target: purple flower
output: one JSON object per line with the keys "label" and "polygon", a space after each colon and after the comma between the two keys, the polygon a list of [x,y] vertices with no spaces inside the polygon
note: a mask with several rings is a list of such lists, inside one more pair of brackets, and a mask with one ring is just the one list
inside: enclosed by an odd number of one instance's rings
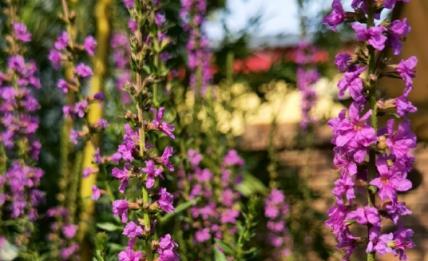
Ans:
{"label": "purple flower", "polygon": [[348,70],[349,68],[349,64],[351,60],[351,56],[349,54],[345,53],[340,53],[338,54],[337,54],[335,59],[335,63],[340,72],[344,72]]}
{"label": "purple flower", "polygon": [[397,192],[401,192],[408,191],[412,186],[411,181],[407,180],[404,173],[400,173],[395,167],[389,168],[387,159],[383,157],[377,157],[376,162],[376,166],[379,173],[379,177],[372,180],[370,184],[378,188],[379,190],[379,197],[384,201],[390,200],[395,201],[396,200]]}
{"label": "purple flower", "polygon": [[113,215],[120,218],[122,223],[126,223],[128,219],[128,201],[126,200],[115,200],[113,203]]}
{"label": "purple flower", "polygon": [[157,252],[159,255],[159,261],[177,261],[180,259],[179,258],[176,252],[176,248],[178,247],[177,243],[173,240],[170,234],[165,234],[167,235],[162,236],[159,241],[159,246],[157,250]]}
{"label": "purple flower", "polygon": [[88,103],[87,100],[82,100],[75,104],[73,110],[74,114],[78,116],[79,118],[83,118],[86,114],[86,111],[88,107]]}
{"label": "purple flower", "polygon": [[69,246],[62,249],[61,248],[60,255],[62,259],[63,260],[67,260],[76,253],[79,249],[79,245],[76,243],[74,243]]}
{"label": "purple flower", "polygon": [[197,230],[195,233],[195,238],[196,242],[201,243],[205,242],[211,239],[211,234],[208,228],[202,228],[204,229]]}
{"label": "purple flower", "polygon": [[62,32],[56,40],[54,44],[55,49],[59,50],[63,50],[64,49],[68,46],[69,42],[69,36],[67,32]]}
{"label": "purple flower", "polygon": [[112,176],[120,181],[119,191],[120,193],[124,193],[128,185],[129,175],[129,170],[125,168],[124,169],[120,169],[115,167],[115,168],[112,169]]}
{"label": "purple flower", "polygon": [[344,22],[345,20],[346,15],[342,5],[341,0],[333,0],[332,6],[332,10],[330,14],[324,18],[324,23],[329,26],[332,30],[335,30],[337,26]]}
{"label": "purple flower", "polygon": [[164,149],[164,150],[162,154],[160,159],[161,159],[162,164],[170,171],[174,171],[174,165],[170,162],[170,158],[171,158],[174,152],[174,149],[172,147],[168,146]]}
{"label": "purple flower", "polygon": [[81,175],[85,178],[90,176],[92,174],[97,172],[93,169],[94,168],[88,167],[83,169],[83,175]]}
{"label": "purple flower", "polygon": [[31,34],[29,33],[25,24],[21,23],[14,22],[13,25],[14,35],[16,38],[17,39],[22,42],[30,42],[31,40]]}
{"label": "purple flower", "polygon": [[77,229],[77,225],[71,224],[67,224],[69,225],[65,225],[62,229],[62,231],[64,235],[67,239],[71,239],[76,235]]}
{"label": "purple flower", "polygon": [[123,231],[123,235],[124,235],[130,239],[134,239],[138,237],[143,235],[143,231],[142,227],[138,225],[132,221],[128,223],[127,224]]}
{"label": "purple flower", "polygon": [[97,200],[100,198],[102,193],[100,189],[95,185],[93,185],[92,188],[92,199],[96,201]]}
{"label": "purple flower", "polygon": [[68,93],[69,88],[69,84],[64,79],[60,79],[57,84],[57,87],[64,93]]}
{"label": "purple flower", "polygon": [[134,33],[135,32],[138,30],[138,25],[137,21],[136,21],[132,19],[131,18],[128,22],[128,29],[132,32]]}
{"label": "purple flower", "polygon": [[345,73],[344,73],[343,77],[338,83],[339,94],[339,98],[343,98],[345,94],[345,91],[348,90],[350,95],[354,101],[359,103],[364,102],[366,98],[365,97],[363,92],[364,86],[363,81],[360,77],[361,73],[365,71],[365,67],[358,67],[354,69],[356,70],[349,71]]}
{"label": "purple flower", "polygon": [[410,32],[411,28],[407,21],[407,17],[402,20],[395,20],[391,23],[390,30],[390,35],[388,41],[388,42],[391,47],[393,51],[393,54],[396,55],[400,54],[402,46],[402,39],[406,37],[409,32]]}
{"label": "purple flower", "polygon": [[239,215],[239,211],[234,209],[226,209],[221,215],[221,223],[225,224],[228,223],[235,224],[237,219]]}
{"label": "purple flower", "polygon": [[123,0],[123,2],[126,8],[128,9],[132,9],[134,6],[134,0]]}
{"label": "purple flower", "polygon": [[401,60],[399,64],[397,65],[396,70],[397,72],[404,81],[406,86],[405,90],[403,95],[406,97],[408,96],[413,87],[413,79],[415,76],[415,69],[418,61],[416,57],[414,56],[413,56],[405,60]]}
{"label": "purple flower", "polygon": [[243,159],[240,157],[236,150],[229,150],[225,156],[223,160],[223,164],[227,167],[232,166],[242,166],[244,163]]}
{"label": "purple flower", "polygon": [[381,219],[378,211],[376,208],[367,206],[365,207],[361,207],[357,209],[354,211],[349,212],[346,218],[346,219],[351,220],[353,220],[359,224],[363,225],[368,224],[378,227],[380,226]]}
{"label": "purple flower", "polygon": [[89,36],[84,39],[84,41],[83,46],[88,55],[93,56],[95,54],[95,50],[97,45],[97,43],[94,37],[93,36]]}
{"label": "purple flower", "polygon": [[374,48],[379,51],[382,51],[385,47],[385,45],[387,38],[383,33],[385,32],[385,28],[382,26],[376,26],[368,28],[364,25],[359,23],[353,23],[352,27],[356,34],[357,39],[360,41],[367,41],[369,45],[370,45]]}
{"label": "purple flower", "polygon": [[194,168],[198,166],[202,160],[202,155],[197,151],[193,149],[189,149],[187,153],[187,156],[190,163]]}
{"label": "purple flower", "polygon": [[155,182],[155,178],[161,176],[163,171],[162,168],[160,168],[156,167],[155,162],[152,160],[147,160],[145,163],[145,168],[142,169],[143,172],[146,173],[146,182],[145,184],[147,189],[149,189],[153,188]]}
{"label": "purple flower", "polygon": [[389,253],[396,255],[394,256],[399,256],[400,260],[407,260],[407,257],[405,253],[405,250],[409,249],[414,247],[414,244],[411,239],[414,233],[411,229],[401,229],[394,233],[384,234],[380,236],[378,242],[374,248],[376,252],[382,255]]}
{"label": "purple flower", "polygon": [[54,49],[50,50],[48,58],[54,68],[55,69],[59,69],[61,65],[61,53],[58,51]]}
{"label": "purple flower", "polygon": [[88,66],[82,63],[81,63],[76,66],[75,71],[76,75],[80,77],[85,78],[89,77],[93,75],[92,69]]}
{"label": "purple flower", "polygon": [[127,247],[118,254],[118,260],[121,261],[142,261],[143,259],[143,255],[141,251],[134,251],[131,247]]}
{"label": "purple flower", "polygon": [[397,111],[397,114],[400,116],[404,116],[410,113],[413,113],[417,111],[417,108],[409,101],[407,97],[403,96],[401,96],[395,99],[395,103]]}
{"label": "purple flower", "polygon": [[173,200],[173,195],[168,192],[167,192],[166,188],[161,188],[159,194],[160,195],[158,200],[157,201],[158,204],[161,209],[166,212],[169,213],[173,211],[174,211]]}
{"label": "purple flower", "polygon": [[175,139],[175,137],[173,133],[174,129],[174,126],[164,121],[163,120],[165,109],[162,107],[161,106],[158,110],[153,108],[152,107],[152,112],[154,116],[154,118],[152,122],[153,127],[159,130],[168,136],[172,139]]}

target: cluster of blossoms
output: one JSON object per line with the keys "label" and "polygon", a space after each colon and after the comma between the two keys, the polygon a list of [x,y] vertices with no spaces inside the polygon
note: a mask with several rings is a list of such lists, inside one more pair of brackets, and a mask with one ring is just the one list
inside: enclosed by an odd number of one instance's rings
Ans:
{"label": "cluster of blossoms", "polygon": [[[224,239],[227,234],[233,235],[236,231],[236,221],[240,214],[239,205],[240,194],[236,189],[236,185],[241,182],[241,177],[235,174],[234,168],[242,166],[244,163],[242,159],[235,150],[229,150],[223,159],[220,170],[220,179],[214,177],[215,174],[207,168],[201,168],[203,157],[197,150],[190,149],[187,154],[191,169],[191,172],[184,177],[190,186],[189,199],[198,199],[198,203],[189,210],[193,221],[192,228],[196,230],[194,236],[195,243],[202,244],[209,241],[211,244],[213,239]],[[219,184],[213,184],[213,180],[219,180]]]}
{"label": "cluster of blossoms", "polygon": [[[6,69],[0,72],[0,187],[0,208],[2,212],[1,219],[19,220],[23,219],[34,221],[38,216],[37,207],[44,198],[44,193],[38,189],[43,172],[40,168],[35,167],[42,146],[36,136],[39,123],[36,113],[40,106],[33,94],[34,90],[42,88],[37,74],[37,68],[35,64],[26,60],[23,56],[24,50],[23,44],[30,42],[32,37],[24,23],[16,21],[10,21],[11,34],[5,37],[8,44],[7,52],[9,56]],[[25,225],[20,228],[20,236],[16,238],[18,246],[25,246],[31,234],[31,229]],[[6,7],[6,11],[13,12],[13,7]],[[4,240],[5,235],[0,235],[0,239]]]}
{"label": "cluster of blossoms", "polygon": [[319,72],[314,68],[310,68],[310,65],[313,65],[315,63],[314,54],[317,50],[311,45],[306,42],[301,42],[297,51],[296,56],[297,69],[296,80],[296,84],[302,96],[301,101],[301,106],[302,118],[300,124],[303,129],[307,129],[310,125],[314,123],[311,115],[311,111],[315,105],[316,101],[316,93],[313,86],[319,78]]}
{"label": "cluster of blossoms", "polygon": [[[63,128],[67,130],[62,132],[69,135],[69,139],[62,145],[67,147],[72,144],[78,145],[80,141],[88,139],[95,133],[107,128],[107,120],[101,119],[95,123],[90,123],[88,116],[88,109],[91,104],[102,102],[105,99],[102,93],[91,94],[86,91],[85,83],[93,74],[91,67],[82,61],[84,56],[94,56],[97,45],[96,39],[92,36],[86,36],[81,44],[77,43],[73,34],[70,30],[61,32],[55,41],[49,53],[48,57],[54,69],[62,71],[65,76],[58,80],[56,86],[66,97],[66,102],[63,108],[64,124]],[[51,226],[50,240],[60,248],[59,255],[63,260],[70,260],[78,250],[77,237],[77,225],[73,223],[75,207],[65,206],[70,205],[67,201],[75,201],[75,199],[66,198],[66,191],[73,188],[73,184],[79,181],[78,177],[72,177],[63,172],[60,182],[61,195],[57,195],[60,202],[58,206],[50,210],[49,216],[55,220]],[[70,20],[70,14],[67,6],[65,6],[63,16],[66,26],[70,28],[74,25]],[[96,169],[83,169],[83,177],[86,177],[96,172]],[[67,161],[61,163],[68,168]],[[66,160],[69,156],[70,155],[66,155]],[[63,5],[67,5],[64,1]]]}
{"label": "cluster of blossoms", "polygon": [[73,98],[71,102],[64,105],[63,110],[64,118],[73,119],[76,123],[80,120],[83,122],[79,129],[73,129],[70,133],[70,139],[73,144],[78,144],[80,139],[89,137],[93,133],[105,129],[108,123],[102,118],[97,123],[90,125],[86,118],[88,109],[91,103],[103,102],[104,96],[101,92],[87,97],[82,97],[83,85],[84,81],[92,76],[93,72],[90,66],[82,62],[76,63],[79,57],[83,52],[90,56],[94,56],[97,43],[93,36],[87,36],[84,40],[82,44],[77,44],[67,31],[63,31],[58,37],[54,43],[53,48],[50,50],[49,57],[53,67],[58,70],[62,68],[66,70],[72,68],[72,75],[58,80],[57,87],[61,92]]}
{"label": "cluster of blossoms", "polygon": [[188,34],[188,40],[186,45],[187,55],[187,65],[191,73],[190,78],[190,85],[193,89],[193,90],[204,94],[209,83],[212,77],[212,73],[210,70],[210,63],[211,53],[208,45],[208,41],[202,29],[205,17],[207,7],[206,0],[181,0],[181,5],[180,16],[182,20],[182,25],[184,29]]}
{"label": "cluster of blossoms", "polygon": [[[170,234],[165,234],[158,239],[156,235],[157,218],[164,213],[170,213],[174,211],[173,196],[161,185],[166,173],[174,171],[174,167],[170,160],[173,155],[173,148],[167,145],[161,154],[155,144],[159,136],[165,136],[175,140],[174,126],[164,120],[165,108],[161,107],[157,108],[153,107],[151,100],[153,88],[158,88],[153,83],[163,82],[167,75],[158,73],[163,65],[158,61],[164,61],[162,50],[168,45],[168,39],[161,29],[165,21],[164,15],[159,11],[159,2],[150,0],[143,1],[123,0],[124,4],[131,16],[128,25],[131,32],[130,39],[131,46],[130,51],[133,66],[133,75],[128,76],[129,81],[124,84],[137,109],[136,113],[129,111],[125,116],[127,122],[124,126],[124,133],[122,142],[115,153],[108,157],[108,162],[113,165],[112,176],[119,181],[119,192],[124,197],[113,201],[112,207],[114,216],[118,217],[125,226],[122,234],[128,239],[128,245],[118,255],[119,260],[152,260],[155,256],[158,261],[173,261],[179,259],[177,252],[178,245],[172,238]],[[146,74],[142,68],[144,66],[152,68],[152,73]],[[140,245],[145,245],[144,252],[139,249]],[[142,193],[129,193],[129,191],[142,191]],[[161,50],[152,46],[162,46]],[[144,55],[136,55],[143,53],[144,48]],[[146,111],[150,108],[151,113]],[[137,243],[140,240],[142,244]]]}
{"label": "cluster of blossoms", "polygon": [[[357,40],[365,44],[354,56],[344,53],[337,54],[336,63],[339,70],[345,74],[338,84],[340,98],[345,98],[346,91],[353,101],[347,110],[342,111],[336,119],[331,120],[330,125],[333,130],[334,162],[340,174],[333,191],[336,201],[334,206],[330,209],[327,224],[337,238],[339,248],[345,251],[345,260],[348,260],[359,243],[364,243],[369,260],[374,260],[376,254],[381,255],[388,253],[399,256],[400,260],[406,260],[406,250],[414,246],[412,239],[413,231],[403,226],[400,221],[401,216],[412,214],[405,204],[400,201],[397,194],[411,189],[412,185],[407,176],[414,162],[412,151],[416,146],[416,136],[412,133],[407,115],[417,110],[408,100],[408,96],[413,87],[413,81],[417,59],[413,57],[401,61],[397,64],[389,64],[385,56],[387,47],[391,48],[394,55],[399,55],[402,42],[411,29],[406,19],[389,21],[382,19],[381,12],[385,9],[393,9],[397,1],[372,1],[352,0],[353,12],[345,13],[340,0],[333,0],[332,11],[325,19],[326,24],[334,29],[345,20],[351,22]],[[384,100],[380,97],[377,88],[377,80],[383,77],[401,78],[404,82],[405,87],[402,95],[396,98]],[[367,228],[367,238],[355,232],[354,226],[363,226]],[[379,127],[377,122],[380,115],[384,116],[386,124]],[[396,228],[390,232],[385,231],[386,224],[393,224]]]}
{"label": "cluster of blossoms", "polygon": [[131,79],[131,71],[129,63],[130,53],[130,46],[129,41],[126,34],[117,32],[112,35],[111,43],[111,47],[114,51],[112,57],[113,62],[116,73],[115,85],[121,96],[121,100],[124,104],[128,104],[131,102],[128,94],[126,91],[126,85]]}
{"label": "cluster of blossoms", "polygon": [[268,238],[268,242],[275,250],[272,256],[275,256],[279,259],[289,255],[289,249],[287,245],[286,245],[288,237],[287,229],[285,220],[288,213],[288,206],[285,202],[285,197],[283,192],[277,189],[272,189],[271,191],[265,200],[265,207],[264,212],[265,216],[268,220],[267,222]]}

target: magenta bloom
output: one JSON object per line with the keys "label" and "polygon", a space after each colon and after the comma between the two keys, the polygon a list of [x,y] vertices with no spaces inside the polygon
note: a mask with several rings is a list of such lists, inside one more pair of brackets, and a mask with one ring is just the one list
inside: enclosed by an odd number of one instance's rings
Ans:
{"label": "magenta bloom", "polygon": [[176,261],[180,260],[176,252],[176,248],[178,247],[177,243],[173,240],[170,234],[165,234],[167,235],[162,236],[159,241],[159,246],[157,250],[157,252],[159,255],[159,260],[162,261]]}
{"label": "magenta bloom", "polygon": [[54,68],[55,69],[59,69],[61,65],[61,53],[58,51],[53,49],[51,50],[50,50],[48,58]]}
{"label": "magenta bloom", "polygon": [[126,8],[128,9],[132,9],[134,6],[134,0],[123,0],[123,2]]}
{"label": "magenta bloom", "polygon": [[60,79],[57,84],[58,89],[59,89],[64,93],[68,93],[69,87],[68,83],[64,79]]}
{"label": "magenta bloom", "polygon": [[355,210],[348,213],[347,218],[349,220],[353,220],[359,224],[363,225],[370,224],[379,228],[381,220],[378,210],[376,208],[367,206],[365,207],[361,207]]}
{"label": "magenta bloom", "polygon": [[128,201],[126,200],[115,200],[113,203],[113,215],[120,218],[122,223],[126,223],[128,219]]}
{"label": "magenta bloom", "polygon": [[95,50],[97,45],[97,43],[94,37],[93,36],[89,36],[84,39],[84,41],[83,46],[88,55],[93,56],[95,54]]}
{"label": "magenta bloom", "polygon": [[349,64],[351,60],[351,56],[349,54],[345,53],[340,53],[336,55],[335,59],[335,63],[340,72],[344,72],[348,70],[349,68]]}
{"label": "magenta bloom", "polygon": [[25,24],[21,23],[14,22],[13,25],[14,36],[20,41],[25,43],[31,41],[31,34],[29,33]]}
{"label": "magenta bloom", "polygon": [[101,190],[95,185],[93,185],[92,188],[92,199],[96,201],[97,200],[101,197]]}
{"label": "magenta bloom", "polygon": [[371,185],[376,186],[379,190],[379,197],[384,201],[390,200],[395,202],[397,195],[397,191],[402,192],[410,190],[412,186],[411,182],[406,178],[406,174],[398,170],[396,165],[390,169],[387,162],[387,159],[383,157],[377,157],[376,162],[377,169],[379,173],[379,177],[374,179],[370,183]]}
{"label": "magenta bloom", "polygon": [[240,157],[236,150],[232,149],[233,150],[229,150],[225,156],[224,155],[223,163],[226,167],[235,166],[242,166],[244,163],[243,159]]}
{"label": "magenta bloom", "polygon": [[146,188],[149,189],[153,188],[153,187],[155,183],[155,178],[156,178],[162,175],[162,168],[160,168],[156,167],[155,163],[153,160],[149,160],[145,162],[146,166],[142,170],[146,175]]}
{"label": "magenta bloom", "polygon": [[166,189],[167,188],[161,188],[159,194],[159,198],[157,201],[158,204],[161,209],[166,212],[169,213],[173,211],[174,211],[173,200],[174,200],[173,195],[169,193]]}
{"label": "magenta bloom", "polygon": [[131,247],[127,247],[118,254],[118,260],[121,261],[142,261],[143,259],[143,255],[141,251],[134,251]]}
{"label": "magenta bloom", "polygon": [[62,229],[62,231],[65,237],[69,239],[73,238],[76,234],[77,230],[77,225],[71,224],[67,225],[65,225]]}
{"label": "magenta bloom", "polygon": [[336,27],[345,21],[345,15],[346,15],[342,5],[341,0],[333,0],[332,6],[332,10],[330,14],[324,18],[324,23],[334,30],[336,29]]}
{"label": "magenta bloom", "polygon": [[59,50],[63,50],[64,49],[68,46],[69,42],[69,36],[67,32],[62,32],[56,40],[54,44],[55,49]]}
{"label": "magenta bloom", "polygon": [[202,243],[207,241],[211,239],[211,234],[208,228],[204,228],[195,232],[195,239],[198,243]]}
{"label": "magenta bloom", "polygon": [[353,23],[352,27],[356,34],[357,39],[360,41],[367,41],[369,45],[370,45],[374,48],[379,51],[381,51],[385,48],[385,44],[387,40],[387,38],[383,33],[385,32],[385,28],[382,26],[376,26],[369,28],[368,29],[365,25],[358,23]]}
{"label": "magenta bloom", "polygon": [[127,236],[130,239],[134,239],[138,237],[143,235],[143,231],[142,227],[138,225],[132,221],[128,223],[127,224],[123,231],[123,235]]}
{"label": "magenta bloom", "polygon": [[413,79],[415,76],[415,69],[418,62],[417,58],[414,56],[411,57],[405,60],[401,60],[399,64],[397,65],[396,70],[405,83],[406,87],[406,88],[403,95],[407,97],[413,87]]}
{"label": "magenta bloom", "polygon": [[366,98],[365,97],[363,93],[363,81],[360,77],[361,73],[365,71],[365,67],[358,67],[353,70],[345,73],[344,73],[343,77],[338,83],[339,94],[339,98],[343,98],[345,94],[345,91],[348,90],[350,95],[354,101],[359,102],[364,102]]}
{"label": "magenta bloom", "polygon": [[155,128],[159,130],[168,136],[172,139],[175,139],[175,137],[173,133],[174,129],[174,126],[171,124],[169,124],[163,120],[165,109],[166,108],[160,107],[158,110],[153,108],[151,109],[154,116],[154,118],[152,122],[152,124]]}
{"label": "magenta bloom", "polygon": [[115,168],[112,169],[112,176],[120,181],[119,191],[120,193],[124,193],[128,185],[129,175],[129,170],[125,168],[124,169],[120,169],[115,167]]}
{"label": "magenta bloom", "polygon": [[165,167],[170,171],[174,171],[174,165],[170,162],[170,158],[171,158],[174,152],[174,150],[171,146],[167,146],[164,150],[161,156],[161,161],[163,166]]}
{"label": "magenta bloom", "polygon": [[81,63],[76,66],[75,71],[76,75],[80,77],[85,78],[92,76],[93,73],[91,68],[88,66],[82,63]]}

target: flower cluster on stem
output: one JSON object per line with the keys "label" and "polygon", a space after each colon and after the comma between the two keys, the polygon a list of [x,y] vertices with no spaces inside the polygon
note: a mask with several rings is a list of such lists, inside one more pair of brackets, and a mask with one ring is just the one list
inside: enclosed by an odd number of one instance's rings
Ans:
{"label": "flower cluster on stem", "polygon": [[38,188],[44,172],[36,166],[41,148],[41,144],[35,135],[39,126],[39,121],[36,114],[40,106],[34,95],[36,90],[41,88],[41,84],[37,74],[37,67],[35,63],[24,58],[25,50],[25,44],[31,41],[32,36],[25,24],[20,21],[17,16],[17,8],[13,1],[8,1],[4,11],[8,18],[7,23],[11,33],[4,38],[7,44],[6,52],[8,56],[6,63],[7,68],[0,72],[0,219],[5,219],[14,222],[20,222],[17,234],[10,233],[1,225],[5,224],[0,220],[0,240],[11,239],[13,243],[22,248],[28,244],[32,231],[32,224],[38,217],[37,207],[44,198],[44,193]]}
{"label": "flower cluster on stem", "polygon": [[[191,225],[194,230],[194,242],[197,244],[212,244],[214,239],[223,240],[229,236],[233,235],[237,232],[236,223],[240,215],[239,202],[241,196],[235,187],[241,182],[241,178],[237,172],[236,167],[242,167],[244,161],[235,150],[229,150],[223,158],[220,169],[214,170],[202,167],[203,157],[197,150],[191,149],[187,151],[187,158],[190,165],[190,171],[184,177],[189,184],[189,199],[193,200],[197,199],[198,203],[191,208],[190,212],[193,222]],[[217,174],[221,174],[216,179]]]}
{"label": "flower cluster on stem", "polygon": [[210,61],[211,53],[208,44],[208,40],[202,29],[206,13],[207,5],[206,0],[181,0],[181,6],[180,15],[182,22],[183,29],[188,33],[188,40],[186,45],[187,57],[187,65],[190,71],[190,85],[193,90],[201,94],[205,94],[208,85],[212,77],[210,69]]}
{"label": "flower cluster on stem", "polygon": [[312,124],[314,123],[314,119],[312,117],[311,112],[316,102],[316,93],[313,87],[314,83],[319,79],[319,73],[315,68],[311,68],[310,64],[314,64],[314,54],[316,51],[315,47],[306,42],[302,41],[299,45],[297,52],[296,59],[297,66],[296,83],[302,97],[301,100],[301,108],[302,118],[300,123],[301,127],[305,130]]}
{"label": "flower cluster on stem", "polygon": [[[337,54],[336,63],[339,70],[344,73],[338,84],[340,98],[346,98],[348,94],[353,103],[329,123],[333,131],[334,163],[339,172],[339,177],[333,190],[336,202],[328,214],[327,226],[332,230],[338,242],[338,247],[344,251],[344,259],[349,260],[356,247],[363,244],[367,253],[367,260],[375,260],[376,255],[392,254],[406,261],[406,250],[414,246],[412,239],[413,231],[402,224],[400,217],[411,214],[405,203],[399,200],[398,193],[409,191],[413,187],[408,177],[414,161],[412,151],[416,146],[416,138],[410,127],[408,114],[417,111],[407,98],[412,89],[417,61],[416,56],[402,60],[397,64],[391,64],[387,56],[389,47],[394,55],[400,54],[402,42],[410,31],[410,27],[406,19],[391,21],[380,14],[386,9],[394,9],[397,1],[374,1],[352,0],[352,12],[345,12],[340,0],[334,0],[332,6],[333,10],[325,19],[325,23],[333,29],[345,21],[351,23],[357,39],[361,44],[354,55],[343,53]],[[399,97],[388,99],[381,96],[378,84],[380,79],[385,77],[400,78],[404,81],[404,91]],[[395,229],[386,231],[387,224],[393,224]],[[357,233],[363,226],[365,233]]]}
{"label": "flower cluster on stem", "polygon": [[[125,0],[123,2],[130,14],[128,25],[130,32],[129,38],[132,70],[130,80],[125,87],[135,107],[135,111],[128,110],[124,118],[128,121],[124,126],[124,133],[122,142],[115,153],[109,157],[109,162],[113,165],[112,176],[119,181],[119,191],[122,197],[113,202],[113,213],[125,226],[122,234],[128,239],[128,244],[118,255],[119,260],[150,260],[171,261],[179,259],[177,252],[178,245],[168,233],[158,237],[157,227],[159,215],[174,212],[174,198],[162,184],[166,174],[175,170],[171,160],[174,152],[172,146],[167,146],[162,149],[156,146],[158,140],[164,137],[175,139],[174,126],[165,120],[166,108],[158,106],[157,93],[163,90],[161,85],[166,83],[168,72],[164,64],[165,58],[165,49],[168,45],[169,39],[164,32],[165,17],[161,10],[159,1],[145,0],[141,1]],[[137,191],[140,193],[131,193]]]}
{"label": "flower cluster on stem", "polygon": [[88,116],[88,109],[91,104],[102,102],[104,98],[103,92],[92,95],[86,95],[87,80],[93,75],[92,68],[84,60],[85,56],[93,57],[98,43],[93,36],[85,36],[79,44],[76,39],[78,35],[74,28],[75,14],[69,7],[67,1],[62,0],[62,19],[67,28],[56,37],[48,57],[54,69],[59,71],[64,75],[57,82],[56,86],[64,96],[65,103],[62,109],[63,113],[62,152],[65,156],[61,158],[62,170],[60,181],[60,194],[58,195],[59,205],[51,209],[48,216],[55,220],[51,226],[52,231],[48,238],[60,246],[59,252],[52,255],[59,255],[61,259],[68,260],[77,252],[79,247],[76,241],[77,226],[75,221],[77,200],[77,192],[80,176],[84,178],[96,172],[94,168],[81,170],[81,157],[75,155],[74,165],[69,163],[73,151],[81,151],[81,145],[97,132],[104,130],[107,126],[106,120],[102,119],[95,123],[90,123]]}

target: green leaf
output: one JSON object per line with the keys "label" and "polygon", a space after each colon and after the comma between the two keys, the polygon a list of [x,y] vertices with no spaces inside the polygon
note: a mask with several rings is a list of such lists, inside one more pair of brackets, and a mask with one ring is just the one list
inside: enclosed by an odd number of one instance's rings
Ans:
{"label": "green leaf", "polygon": [[213,259],[216,261],[227,261],[227,259],[223,252],[221,252],[216,246],[214,249],[215,258]]}
{"label": "green leaf", "polygon": [[260,194],[265,194],[267,191],[267,187],[258,179],[252,175],[250,174],[246,174],[243,176],[243,180],[237,187],[238,191],[244,195],[244,196],[248,197],[255,194],[259,193]]}
{"label": "green leaf", "polygon": [[121,229],[123,228],[115,224],[107,222],[108,223],[99,223],[98,222],[97,227],[101,229],[109,232],[119,231],[123,230]]}
{"label": "green leaf", "polygon": [[160,219],[160,223],[163,224],[167,222],[172,218],[178,214],[195,205],[201,199],[199,198],[195,198],[195,199],[185,202],[180,203],[175,209],[173,212],[166,215],[161,218]]}

